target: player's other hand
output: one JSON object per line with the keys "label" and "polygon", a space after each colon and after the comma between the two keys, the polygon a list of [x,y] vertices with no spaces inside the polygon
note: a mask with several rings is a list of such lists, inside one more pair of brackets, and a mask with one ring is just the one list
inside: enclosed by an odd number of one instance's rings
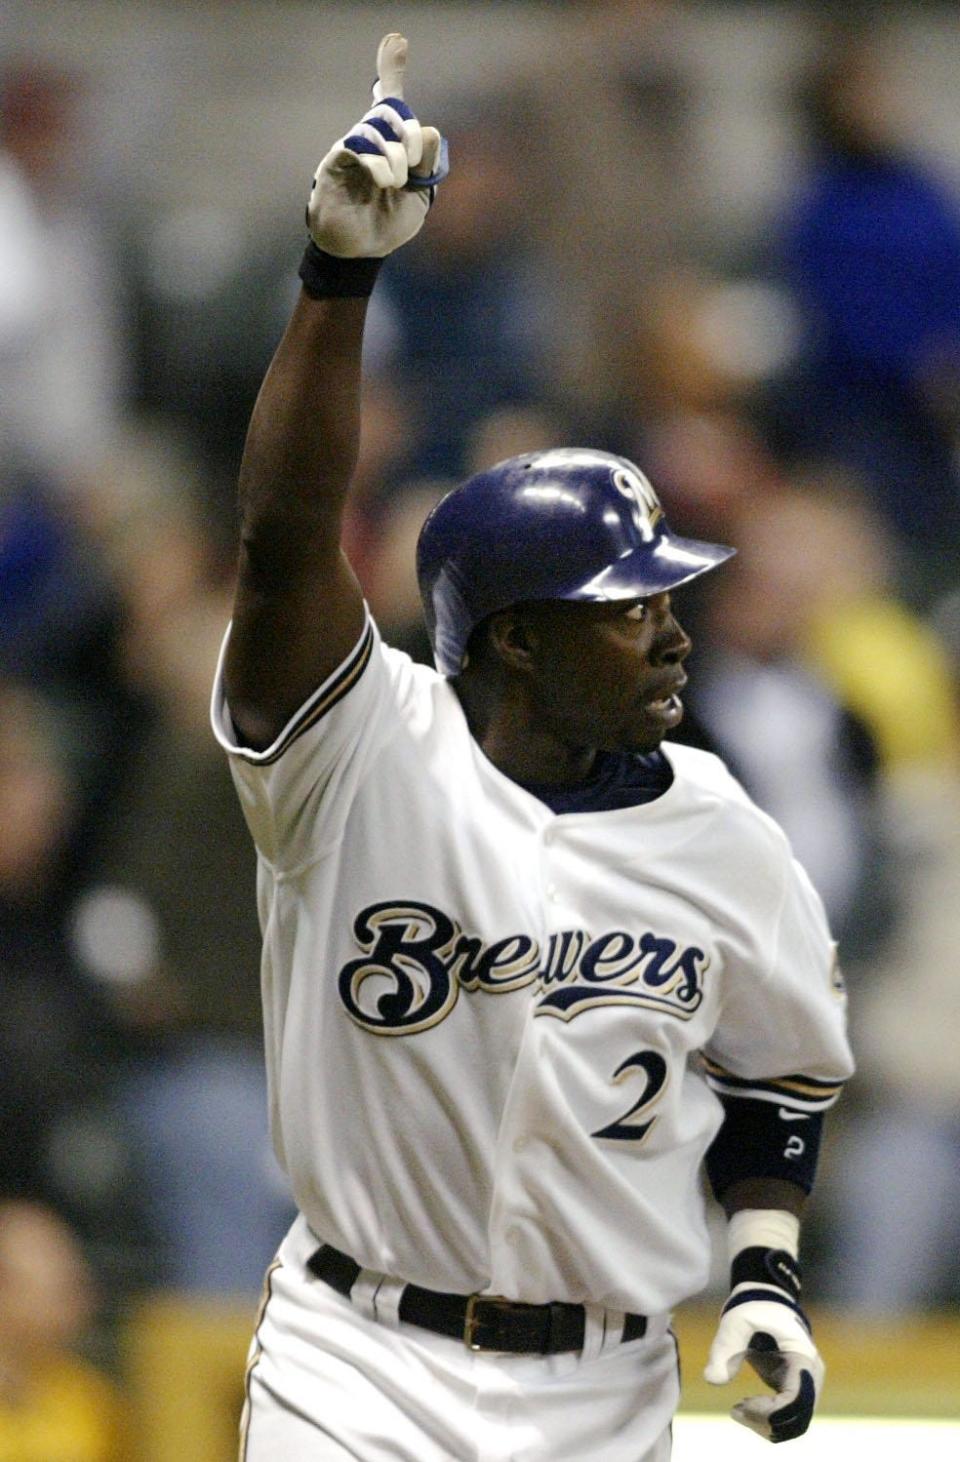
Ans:
{"label": "player's other hand", "polygon": [[338,257],[384,257],[418,233],[434,196],[435,187],[447,173],[446,145],[436,128],[421,125],[403,97],[408,44],[404,37],[393,32],[382,39],[377,53],[377,80],[373,89],[374,104],[354,127],[329,150],[315,174],[307,206],[307,221],[311,236],[319,248]]}
{"label": "player's other hand", "polygon": [[[736,1286],[724,1306],[704,1374],[706,1381],[720,1386],[733,1379],[745,1359],[775,1395],[746,1398],[731,1409],[732,1418],[773,1442],[787,1441],[802,1435],[810,1424],[826,1370],[811,1336],[809,1324],[795,1297],[800,1285],[771,1283],[772,1274],[762,1283],[743,1283]],[[789,1256],[777,1254],[770,1258],[789,1262]]]}

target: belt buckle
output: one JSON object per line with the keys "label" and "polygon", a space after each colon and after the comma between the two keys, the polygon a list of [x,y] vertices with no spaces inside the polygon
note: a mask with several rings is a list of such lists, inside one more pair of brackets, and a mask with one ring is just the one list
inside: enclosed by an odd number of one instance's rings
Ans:
{"label": "belt buckle", "polygon": [[516,1303],[502,1296],[494,1296],[473,1294],[467,1297],[464,1321],[463,1341],[471,1351],[477,1352],[487,1349],[500,1349],[495,1346],[486,1346],[477,1340],[477,1331],[484,1323],[484,1315],[478,1312],[478,1307],[486,1307],[495,1310],[512,1310]]}

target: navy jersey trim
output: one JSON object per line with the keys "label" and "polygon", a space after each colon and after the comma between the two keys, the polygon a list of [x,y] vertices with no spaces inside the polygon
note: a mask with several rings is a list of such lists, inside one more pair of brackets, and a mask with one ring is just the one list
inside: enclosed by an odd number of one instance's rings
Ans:
{"label": "navy jersey trim", "polygon": [[824,1080],[799,1073],[773,1078],[745,1078],[736,1076],[704,1056],[704,1067],[707,1083],[721,1097],[744,1098],[782,1104],[799,1112],[807,1113],[827,1110],[836,1102],[846,1083],[842,1080]]}
{"label": "navy jersey trim", "polygon": [[276,744],[264,755],[257,755],[238,747],[234,754],[258,766],[267,766],[276,762],[300,736],[317,724],[353,687],[366,669],[372,655],[374,636],[372,623],[368,620],[365,631],[355,649],[337,672],[318,689],[289,724]]}

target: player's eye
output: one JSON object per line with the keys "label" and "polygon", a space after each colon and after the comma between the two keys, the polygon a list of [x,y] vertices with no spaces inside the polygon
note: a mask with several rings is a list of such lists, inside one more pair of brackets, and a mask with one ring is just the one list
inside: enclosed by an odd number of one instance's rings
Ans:
{"label": "player's eye", "polygon": [[643,601],[632,606],[625,611],[625,617],[635,621],[642,621],[647,613],[647,606]]}

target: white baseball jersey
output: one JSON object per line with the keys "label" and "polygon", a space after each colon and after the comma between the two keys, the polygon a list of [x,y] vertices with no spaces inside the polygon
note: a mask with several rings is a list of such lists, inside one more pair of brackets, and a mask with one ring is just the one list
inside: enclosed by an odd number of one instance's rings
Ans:
{"label": "white baseball jersey", "polygon": [[473,738],[451,684],[382,643],[370,620],[353,652],[296,714],[271,748],[256,753],[237,744],[218,671],[212,711],[258,852],[265,1036],[273,1135],[297,1202],[314,1233],[369,1268],[442,1292],[487,1292],[533,1303],[561,1300],[660,1314],[706,1284],[710,1262],[699,1167],[724,1115],[714,1088],[816,1110],[829,1104],[852,1067],[831,942],[819,900],[779,831],[711,754],[665,744],[675,780],[657,801],[611,811],[558,814],[491,764]]}

